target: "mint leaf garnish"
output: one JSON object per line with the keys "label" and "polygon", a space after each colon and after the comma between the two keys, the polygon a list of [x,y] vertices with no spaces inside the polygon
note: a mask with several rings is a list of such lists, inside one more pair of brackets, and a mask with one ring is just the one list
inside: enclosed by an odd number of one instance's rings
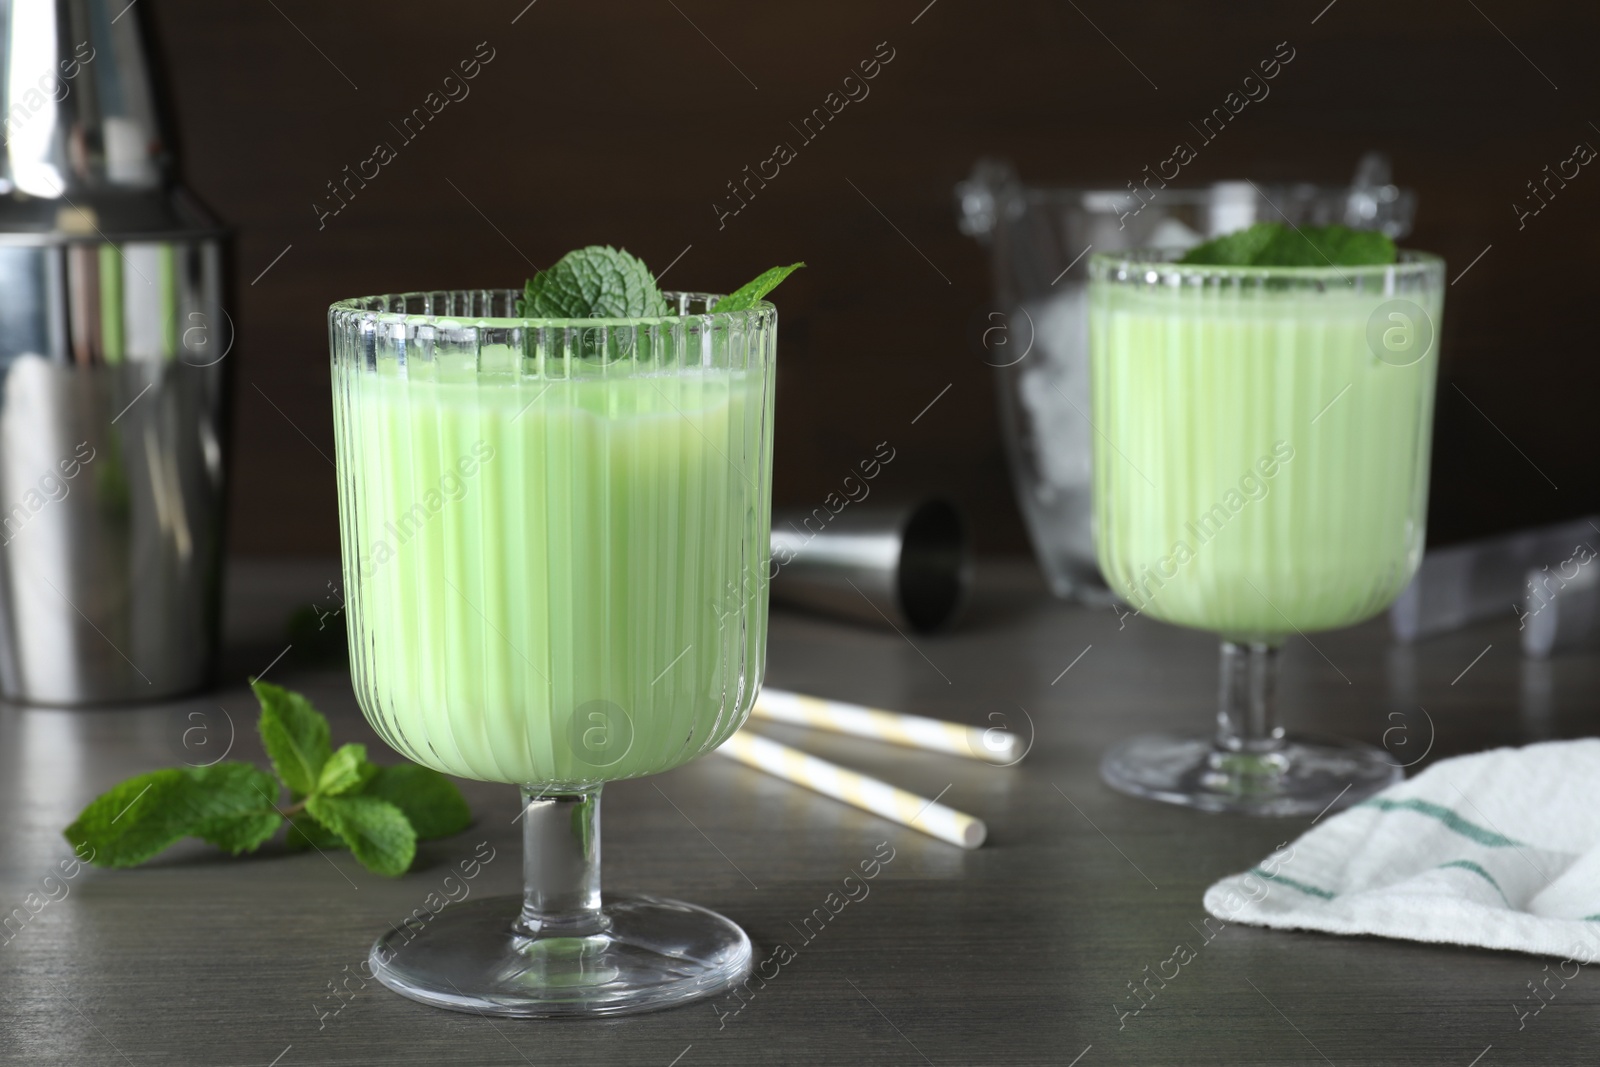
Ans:
{"label": "mint leaf garnish", "polygon": [[1187,264],[1230,266],[1252,265],[1273,238],[1284,227],[1275,223],[1263,222],[1213,238],[1189,249],[1177,262]]}
{"label": "mint leaf garnish", "polygon": [[1247,228],[1214,238],[1188,250],[1178,263],[1213,266],[1268,266],[1313,267],[1382,265],[1396,262],[1397,251],[1392,239],[1377,231],[1357,230],[1338,224],[1319,227],[1292,228],[1277,222],[1259,222]]}
{"label": "mint leaf garnish", "polygon": [[1312,230],[1308,236],[1335,265],[1348,266],[1382,265],[1396,263],[1398,256],[1397,248],[1392,238],[1380,232],[1368,230],[1355,230],[1336,224]]}
{"label": "mint leaf garnish", "polygon": [[754,307],[771,291],[797,269],[806,266],[803,261],[786,266],[774,267],[763,273],[755,279],[720,299],[712,310],[717,313],[747,310]]}
{"label": "mint leaf garnish", "polygon": [[[418,839],[453,835],[471,822],[471,812],[456,786],[438,772],[411,764],[383,768],[366,761],[366,746],[351,742],[332,752],[327,720],[299,694],[257,681],[252,684],[262,707],[258,727],[278,778],[249,763],[230,761],[203,767],[168,768],[129,778],[92,801],[63,834],[79,853],[91,847],[91,863],[112,867],[130,867],[146,861],[184,837],[196,837],[236,854],[257,849],[287,823],[289,849],[349,847],[357,860],[376,873],[395,876],[410,868]],[[278,802],[284,788],[289,788],[289,807],[280,808]]]}
{"label": "mint leaf garnish", "polygon": [[93,848],[93,863],[113,867],[129,867],[145,862],[183,837],[195,835],[234,852],[253,849],[273,834],[282,820],[273,807],[281,787],[270,775],[249,764],[230,761],[209,766],[165,769],[129,778],[93,801],[63,833],[76,850],[87,844]]}
{"label": "mint leaf garnish", "polygon": [[313,795],[306,800],[306,810],[320,823],[343,839],[357,860],[375,873],[398,876],[410,867],[415,854],[417,835],[404,813],[396,806],[386,801],[369,797],[330,797]]}
{"label": "mint leaf garnish", "polygon": [[471,823],[471,811],[457,787],[443,775],[432,769],[413,764],[402,764],[378,768],[376,773],[360,794],[384,800],[399,808],[409,820],[419,841],[452,835],[466,828]]}
{"label": "mint leaf garnish", "polygon": [[668,315],[669,310],[652,274],[642,261],[625,251],[605,246],[588,246],[565,255],[553,266],[526,280],[523,297],[517,303],[519,316],[531,318],[635,318]]}
{"label": "mint leaf garnish", "polygon": [[[554,266],[529,278],[516,305],[517,315],[529,318],[635,318],[675,315],[662,295],[654,277],[642,261],[623,250],[602,246],[589,246],[566,254]],[[771,269],[719,300],[712,310],[719,313],[752,309],[792,272],[806,265],[800,262]]]}
{"label": "mint leaf garnish", "polygon": [[316,789],[323,767],[331,755],[330,732],[326,719],[302,696],[261,681],[252,681],[252,687],[261,705],[258,727],[265,749],[279,777],[292,792],[309,795]]}

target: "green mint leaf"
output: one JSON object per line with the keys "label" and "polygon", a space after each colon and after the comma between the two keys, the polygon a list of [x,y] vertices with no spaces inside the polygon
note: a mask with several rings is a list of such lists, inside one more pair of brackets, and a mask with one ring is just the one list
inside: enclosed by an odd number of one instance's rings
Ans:
{"label": "green mint leaf", "polygon": [[63,833],[76,850],[86,844],[94,849],[92,862],[106,867],[128,867],[143,863],[185,836],[196,836],[234,852],[253,849],[270,837],[282,820],[274,806],[280,788],[272,776],[250,764],[230,761],[209,766],[165,769],[127,779],[92,801]]}
{"label": "green mint leaf", "polygon": [[259,681],[252,681],[252,686],[262,707],[258,727],[265,749],[280,779],[293,793],[310,794],[316,790],[322,771],[331,754],[330,731],[326,720],[302,695]]}
{"label": "green mint leaf", "polygon": [[447,836],[463,831],[471,822],[471,812],[459,789],[445,776],[434,770],[414,764],[381,767],[362,791],[361,795],[384,800],[398,807],[410,822],[419,841]]}
{"label": "green mint leaf", "polygon": [[93,862],[100,866],[125,867],[144,862],[186,835],[192,825],[199,821],[191,806],[191,782],[181,769],[167,769],[136,776],[120,783],[91,802],[63,833],[69,843],[81,854],[85,845],[92,849]]}
{"label": "green mint leaf", "polygon": [[1247,228],[1209,240],[1188,250],[1178,263],[1214,266],[1265,266],[1310,267],[1382,265],[1396,262],[1397,252],[1393,240],[1380,232],[1356,230],[1337,224],[1320,227],[1292,228],[1276,222],[1259,222]]}
{"label": "green mint leaf", "polygon": [[193,835],[234,855],[247,851],[253,851],[272,837],[285,820],[276,810],[266,810],[209,818],[192,831]]}
{"label": "green mint leaf", "polygon": [[635,318],[667,315],[669,311],[652,274],[642,261],[625,251],[605,246],[590,246],[566,254],[556,264],[526,280],[524,294],[516,306],[519,316],[531,318]]}
{"label": "green mint leaf", "polygon": [[[228,761],[205,767],[187,767],[179,769],[189,780],[188,804],[196,816],[187,833],[236,855],[243,851],[252,851],[271,837],[284,821],[276,804],[281,787],[271,774],[249,763]],[[125,821],[138,811],[136,807],[119,821]]]}
{"label": "green mint leaf", "polygon": [[1265,222],[1213,238],[1189,249],[1177,262],[1184,264],[1227,266],[1242,266],[1251,265],[1257,256],[1283,227],[1278,223]]}
{"label": "green mint leaf", "polygon": [[1397,250],[1392,238],[1380,232],[1368,230],[1357,230],[1336,224],[1318,228],[1302,228],[1302,233],[1311,239],[1335,266],[1358,266],[1392,264],[1398,260]]}
{"label": "green mint leaf", "polygon": [[290,826],[285,838],[286,847],[292,850],[301,851],[311,848],[326,851],[341,849],[345,847],[343,840],[338,836],[325,828],[308,814],[303,811],[290,817]]}
{"label": "green mint leaf", "polygon": [[355,796],[332,797],[313,795],[306,800],[306,809],[317,822],[343,839],[357,860],[370,870],[383,875],[396,876],[408,870],[415,856],[416,834],[403,812],[393,804],[373,797]]}
{"label": "green mint leaf", "polygon": [[363,744],[347,743],[334,752],[322,768],[317,785],[317,793],[328,796],[334,796],[357,790],[369,776],[363,769],[375,766],[366,762],[366,748]]}
{"label": "green mint leaf", "polygon": [[796,270],[805,266],[805,262],[798,262],[790,265],[772,268],[719,300],[713,309],[716,313],[747,310],[754,307],[770,292]]}

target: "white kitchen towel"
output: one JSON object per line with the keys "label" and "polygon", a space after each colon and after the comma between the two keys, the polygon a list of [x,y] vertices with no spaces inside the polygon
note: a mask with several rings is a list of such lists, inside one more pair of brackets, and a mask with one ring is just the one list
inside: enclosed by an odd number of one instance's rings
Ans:
{"label": "white kitchen towel", "polygon": [[1286,842],[1250,871],[1220,880],[1204,896],[1206,911],[1223,920],[1270,927],[1380,936],[1520,951],[1588,963],[1600,962],[1600,738],[1535,744],[1448,759],[1336,815],[1323,818],[1291,845]]}

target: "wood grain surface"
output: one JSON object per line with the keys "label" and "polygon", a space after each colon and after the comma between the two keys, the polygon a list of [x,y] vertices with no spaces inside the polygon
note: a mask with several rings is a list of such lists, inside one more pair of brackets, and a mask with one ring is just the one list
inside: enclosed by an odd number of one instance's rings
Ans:
{"label": "wood grain surface", "polygon": [[[1600,980],[1588,967],[1519,1030],[1518,1010],[1552,961],[1517,954],[1229,927],[1203,939],[1200,894],[1214,879],[1247,868],[1309,823],[1213,817],[1119,796],[1099,784],[1096,761],[1108,743],[1138,730],[1205,730],[1215,694],[1214,643],[1204,635],[1053,602],[1028,564],[986,563],[966,623],[950,636],[916,640],[801,615],[774,615],[767,678],[775,685],[990,726],[1005,720],[1036,739],[1028,758],[1011,770],[765,725],[773,735],[986,818],[989,844],[967,853],[713,756],[654,778],[606,788],[605,884],[666,894],[718,909],[745,926],[762,952],[785,940],[799,952],[740,1012],[706,1002],[650,1016],[598,1022],[515,1022],[422,1008],[354,975],[375,935],[407,915],[485,840],[495,855],[472,884],[473,894],[516,893],[521,868],[511,788],[463,782],[478,819],[462,836],[423,845],[414,871],[392,881],[366,873],[345,854],[288,853],[275,844],[241,860],[186,842],[140,870],[81,872],[0,946],[0,1065],[588,1065],[915,1064],[1450,1065],[1593,1063]],[[281,636],[287,613],[325,597],[333,561],[236,565],[232,570],[226,686],[190,701],[88,712],[0,707],[0,912],[19,907],[69,851],[59,831],[95,793],[138,771],[220,757],[234,728],[231,757],[262,760],[244,676],[257,673],[308,693],[333,719],[335,740],[365,740],[381,761],[395,760],[361,720],[344,670],[313,665]],[[1398,763],[1595,730],[1600,654],[1530,664],[1520,660],[1509,619],[1399,650],[1378,622],[1288,646],[1282,692],[1290,727],[1386,742]],[[886,843],[893,856],[869,890],[803,943],[796,930],[848,872]],[[1140,1015],[1121,1019],[1136,983],[1185,941],[1197,954]]]}

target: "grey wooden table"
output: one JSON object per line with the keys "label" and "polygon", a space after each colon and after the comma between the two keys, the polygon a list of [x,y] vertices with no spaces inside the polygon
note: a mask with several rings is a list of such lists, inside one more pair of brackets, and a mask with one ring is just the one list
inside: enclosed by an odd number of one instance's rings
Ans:
{"label": "grey wooden table", "polygon": [[[1600,1041],[1600,975],[1587,968],[1534,1017],[1517,1018],[1548,960],[1515,954],[1228,927],[1207,943],[1198,935],[1203,888],[1249,866],[1308,824],[1207,816],[1118,796],[1097,781],[1096,759],[1109,742],[1138,730],[1206,728],[1215,686],[1214,643],[1204,635],[1052,602],[1028,565],[989,564],[965,623],[954,635],[918,641],[798,615],[774,615],[767,676],[773,685],[989,725],[993,713],[1037,737],[1027,761],[1011,770],[821,736],[804,736],[809,749],[985,817],[992,833],[983,849],[966,853],[713,756],[656,778],[607,787],[606,885],[678,896],[735,917],[765,952],[782,940],[798,952],[736,1015],[725,1001],[598,1023],[505,1021],[420,1007],[358,977],[371,938],[418,907],[456,865],[489,842],[473,894],[517,892],[520,859],[512,788],[465,783],[478,822],[460,837],[423,845],[414,871],[393,881],[368,874],[344,854],[291,853],[274,844],[243,860],[187,843],[137,871],[87,870],[68,881],[44,881],[69,850],[58,832],[93,795],[128,774],[218,756],[235,728],[231,757],[261,760],[245,675],[259,673],[308,693],[333,719],[335,740],[363,740],[390,759],[359,715],[344,671],[314,666],[282,637],[287,613],[326,596],[331,563],[237,565],[232,569],[225,687],[202,698],[156,706],[88,711],[0,709],[0,915],[37,893],[49,902],[0,937],[0,1064],[45,1065],[630,1064],[689,1067],[711,1064],[1441,1064],[1593,1064]],[[1291,726],[1388,743],[1398,761],[1596,731],[1600,655],[1523,663],[1508,619],[1404,650],[1392,646],[1381,623],[1327,635],[1289,647],[1282,695]],[[882,841],[894,855],[869,890],[803,942],[796,929]],[[1185,941],[1198,953],[1139,1016],[1118,1020],[1134,982]]]}

